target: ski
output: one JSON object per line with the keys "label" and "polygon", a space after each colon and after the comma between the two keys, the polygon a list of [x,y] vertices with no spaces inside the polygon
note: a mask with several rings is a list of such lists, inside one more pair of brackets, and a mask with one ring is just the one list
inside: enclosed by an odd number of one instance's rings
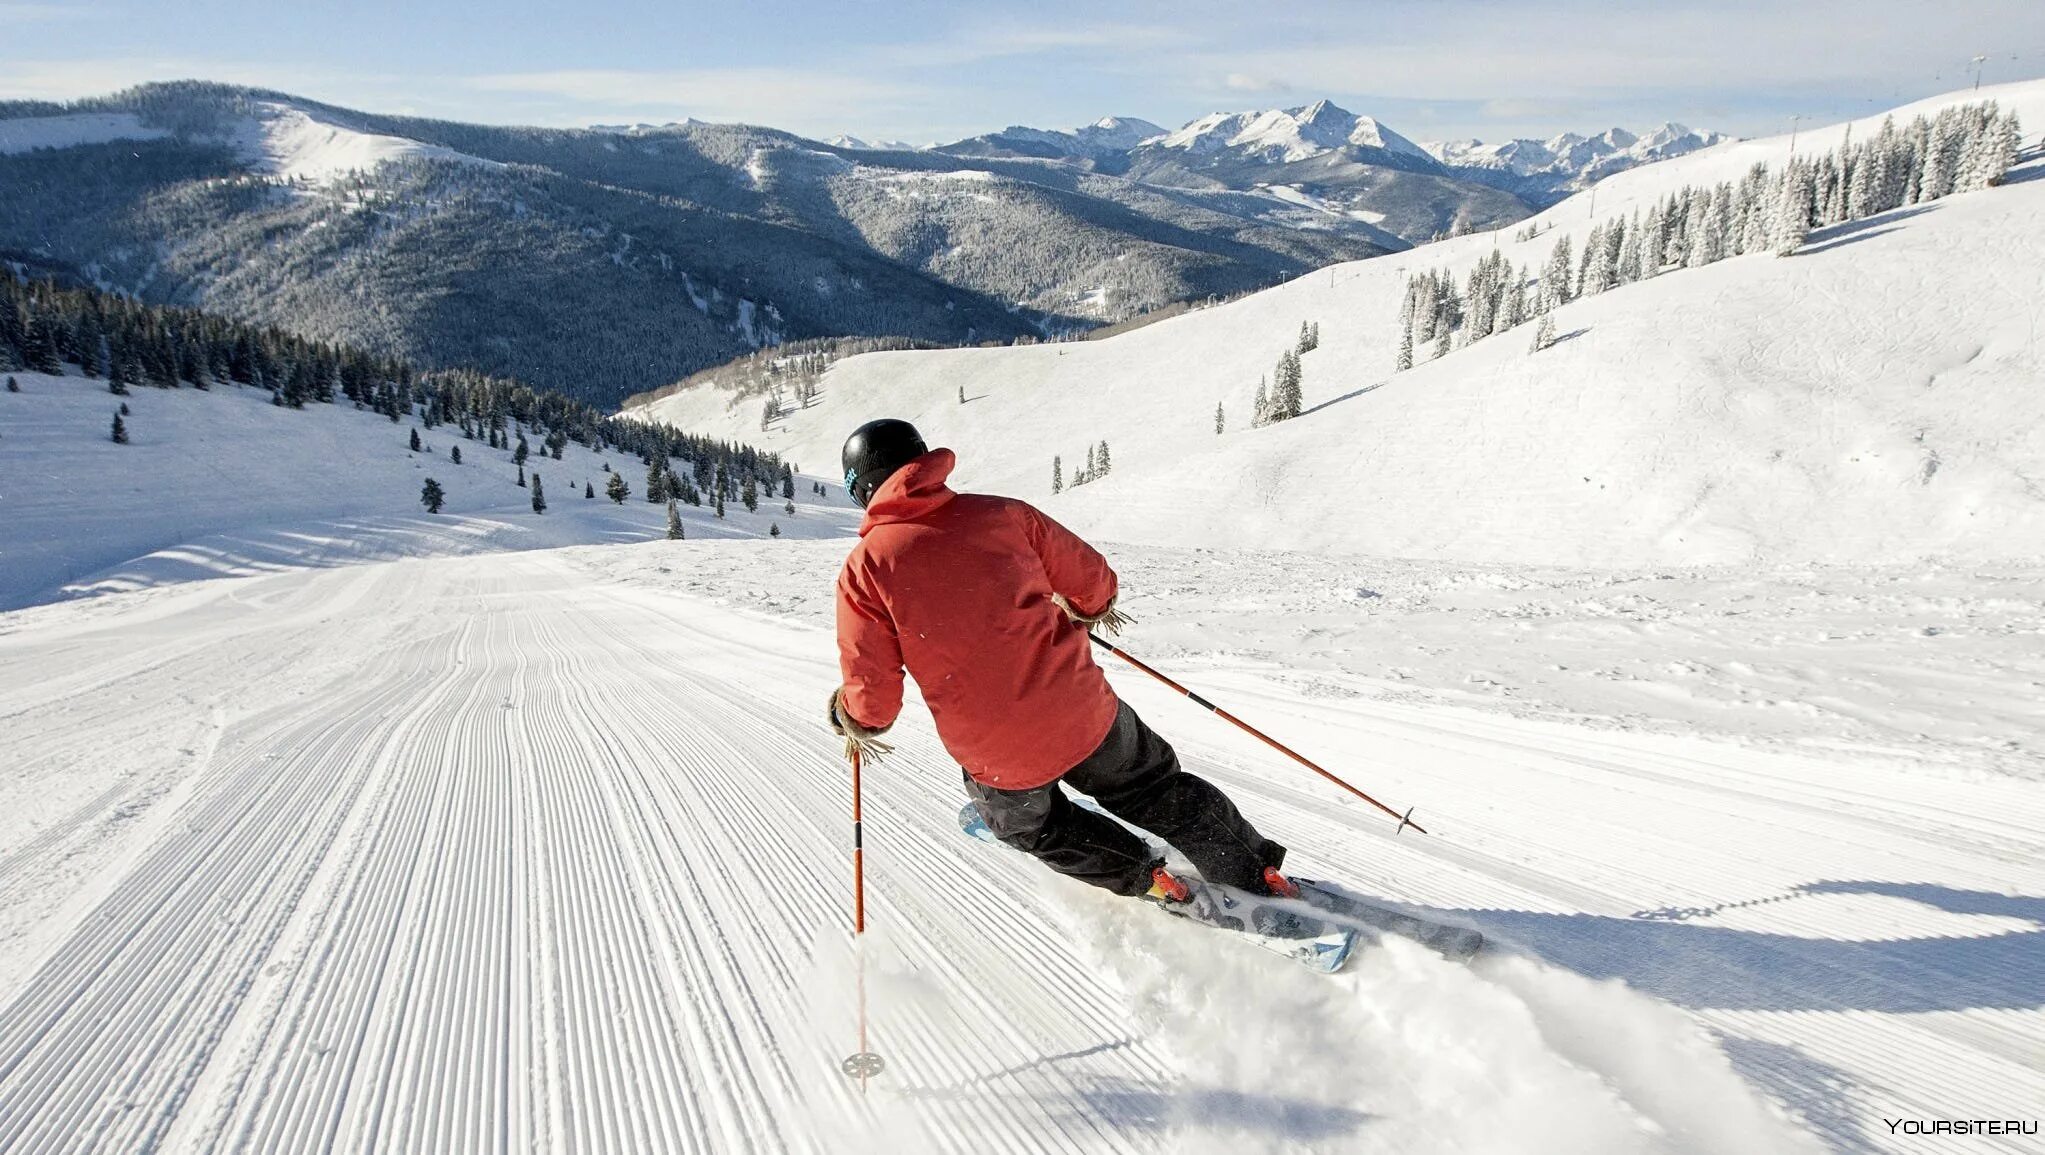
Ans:
{"label": "ski", "polygon": [[[1251,944],[1286,957],[1321,972],[1332,973],[1344,966],[1364,931],[1297,910],[1296,904],[1247,893],[1192,877],[1182,878],[1193,895],[1188,903],[1147,903],[1161,912],[1242,937]],[[966,835],[990,845],[1001,846],[971,801],[961,808],[958,825]]]}
{"label": "ski", "polygon": [[[1486,941],[1481,931],[1435,921],[1355,897],[1326,881],[1294,878],[1302,893],[1298,901],[1340,921],[1331,923],[1305,916],[1285,900],[1251,895],[1190,877],[1185,880],[1197,890],[1194,906],[1201,906],[1200,889],[1217,896],[1198,912],[1182,911],[1171,905],[1162,909],[1247,935],[1265,948],[1294,957],[1328,973],[1340,968],[1358,943],[1376,944],[1387,933],[1421,944],[1452,961],[1466,961],[1480,952]],[[970,801],[960,810],[961,829],[974,838],[999,845]],[[1091,799],[1075,798],[1077,804],[1105,814]],[[1146,835],[1146,841],[1162,856],[1164,847]]]}

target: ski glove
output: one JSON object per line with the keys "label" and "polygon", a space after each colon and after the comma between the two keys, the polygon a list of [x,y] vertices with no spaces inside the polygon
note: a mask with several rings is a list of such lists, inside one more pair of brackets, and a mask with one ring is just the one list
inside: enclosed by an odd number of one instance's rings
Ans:
{"label": "ski glove", "polygon": [[845,711],[841,702],[842,688],[833,690],[829,701],[828,721],[833,732],[845,738],[845,756],[849,762],[856,750],[865,758],[876,760],[893,751],[892,746],[878,739],[891,728],[886,725],[872,730],[862,726]]}
{"label": "ski glove", "polygon": [[1115,608],[1115,598],[1111,597],[1108,603],[1097,615],[1081,614],[1063,595],[1053,593],[1053,601],[1066,615],[1070,620],[1087,628],[1098,626],[1110,636],[1117,636],[1122,629],[1133,623],[1133,618]]}

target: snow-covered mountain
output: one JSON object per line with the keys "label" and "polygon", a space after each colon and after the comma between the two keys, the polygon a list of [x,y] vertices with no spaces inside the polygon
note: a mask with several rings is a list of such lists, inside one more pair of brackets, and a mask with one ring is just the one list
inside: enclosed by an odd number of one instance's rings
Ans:
{"label": "snow-covered mountain", "polygon": [[[766,442],[802,461],[825,459],[862,416],[898,413],[960,449],[966,483],[1029,497],[1102,537],[1172,543],[1213,542],[1467,560],[1572,563],[1898,560],[1931,553],[1967,558],[2038,554],[2045,539],[2045,505],[2027,479],[2045,473],[2045,398],[2031,384],[2045,375],[2032,334],[2045,284],[2045,182],[2019,181],[1818,236],[1793,260],[1752,255],[1670,274],[1566,305],[1554,318],[1567,341],[1531,356],[1524,336],[1496,338],[1393,376],[1406,275],[1433,267],[1460,279],[1497,244],[1506,262],[1539,270],[1559,238],[1591,228],[1589,193],[1539,213],[1533,240],[1469,236],[1316,274],[1238,302],[1175,318],[1102,342],[1010,349],[867,355],[840,362],[824,380],[822,403],[796,416]],[[1756,162],[1782,165],[1787,139],[1730,143],[1606,178],[1595,192],[1599,218],[1632,215],[1683,185],[1738,180]],[[1304,356],[1307,417],[1248,430],[1251,395],[1305,321],[1321,324],[1322,346]],[[680,427],[737,435],[746,423],[712,390],[670,396],[648,410]],[[1114,476],[1050,496],[1051,456],[1062,453],[1067,477],[1100,439],[1113,445]],[[2045,83],[1984,90],[2034,125],[2045,119]],[[1845,127],[1800,133],[1799,155],[1839,146]],[[1877,117],[1855,125],[1856,140],[1876,134]],[[1213,432],[1218,402],[1229,432]],[[957,406],[958,388],[982,399]]]}
{"label": "snow-covered mountain", "polygon": [[1517,139],[1491,145],[1474,139],[1422,143],[1420,147],[1437,160],[1476,179],[1493,183],[1544,205],[1625,169],[1676,157],[1734,139],[1718,132],[1694,130],[1671,121],[1642,136],[1617,127],[1591,137],[1567,132],[1545,140]]}
{"label": "snow-covered mountain", "polygon": [[1343,150],[1360,159],[1378,154],[1411,162],[1430,159],[1424,150],[1371,117],[1351,113],[1326,100],[1297,108],[1208,115],[1148,143],[1156,149],[1177,149],[1205,157],[1228,153],[1242,158],[1289,164]]}
{"label": "snow-covered mountain", "polygon": [[1108,116],[1081,128],[1045,130],[1018,125],[937,147],[933,150],[953,155],[1022,158],[1103,160],[1127,151],[1146,139],[1162,135],[1165,130],[1150,122],[1135,118]]}
{"label": "snow-covered mountain", "polygon": [[828,138],[823,142],[834,147],[858,151],[907,152],[919,151],[923,147],[899,140],[872,140],[849,135],[840,134]]}
{"label": "snow-covered mountain", "polygon": [[[473,125],[360,112],[275,92],[197,83],[153,85],[69,106],[0,104],[0,249],[38,272],[347,341],[432,367],[478,367],[609,404],[779,341],[860,333],[948,344],[1035,337],[1125,318],[1163,305],[1259,289],[1311,268],[1404,246],[1403,239],[1366,221],[1327,218],[1272,199],[1157,188],[1112,175],[1036,163],[832,146],[770,129],[692,122],[567,130]],[[1111,119],[1068,134],[1075,147],[1120,145],[1156,127]]]}

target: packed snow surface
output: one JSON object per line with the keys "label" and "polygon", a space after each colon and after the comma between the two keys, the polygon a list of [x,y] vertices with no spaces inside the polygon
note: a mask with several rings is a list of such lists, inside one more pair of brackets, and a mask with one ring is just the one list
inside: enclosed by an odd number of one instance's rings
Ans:
{"label": "packed snow surface", "polygon": [[[1794,258],[1750,254],[1572,301],[1554,314],[1559,343],[1530,353],[1531,324],[1393,374],[1406,277],[1440,267],[1458,278],[1494,248],[1537,273],[1559,237],[1581,238],[1595,220],[1629,215],[1687,184],[1708,185],[1787,155],[1787,139],[1732,143],[1617,175],[1539,215],[1540,236],[1474,235],[1317,272],[1280,287],[1095,342],[863,355],[838,363],[823,380],[820,402],[762,433],[752,408],[709,386],[678,392],[643,410],[681,427],[753,439],[803,461],[831,461],[848,430],[871,417],[900,416],[959,453],[964,484],[1044,502],[1053,515],[1106,539],[1172,546],[1215,545],[1563,566],[2037,558],[2045,548],[2045,349],[2039,342],[2045,266],[2045,160],[2020,166],[2008,184],[1818,231]],[[1251,397],[1306,321],[1320,324],[1321,347],[1303,356],[1306,414],[1280,425],[1250,429]],[[1982,89],[2033,127],[2045,124],[2045,82]],[[1052,495],[1054,455],[1068,484],[1100,441],[1112,449],[1111,475]],[[1799,150],[1835,147],[1847,134],[1843,126],[1800,133]],[[1899,119],[1974,97],[1964,93],[1898,110]],[[1856,124],[1856,139],[1873,135],[1877,120]]]}
{"label": "packed snow surface", "polygon": [[827,584],[842,542],[652,543],[303,571],[49,605],[0,616],[0,848],[0,1148],[13,1151],[371,1149],[1726,1152],[1903,1149],[1880,1119],[2018,1115],[2045,1097],[2045,802],[2035,781],[1543,720],[1408,698],[1336,669],[1298,673],[1205,627],[1235,604],[1282,604],[1261,570],[1180,600],[1162,569],[1109,552],[1131,575],[1135,651],[1427,822],[1431,835],[1408,834],[1128,670],[1110,671],[1120,693],[1293,851],[1293,869],[1485,930],[1496,951],[1465,968],[1394,940],[1332,978],[1053,876],[1028,859],[957,834],[958,777],[913,695],[889,758],[866,773],[868,1042],[890,1065],[863,1093],[836,1066],[857,1044],[857,958],[848,935],[848,779],[818,708],[836,679]]}

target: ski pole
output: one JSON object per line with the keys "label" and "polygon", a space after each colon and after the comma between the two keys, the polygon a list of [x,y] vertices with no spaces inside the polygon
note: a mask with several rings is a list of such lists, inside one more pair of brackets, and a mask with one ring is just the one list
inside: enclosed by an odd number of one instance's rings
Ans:
{"label": "ski pole", "polygon": [[1252,726],[1101,637],[1089,631],[1088,636],[1095,643],[1204,708],[1369,804],[1399,820],[1395,835],[1409,826],[1423,834],[1428,832],[1411,818],[1412,806],[1403,814],[1393,809]]}
{"label": "ski pole", "polygon": [[862,799],[861,780],[862,759],[859,748],[855,744],[850,751],[852,769],[853,815],[854,916],[858,1026],[858,1051],[844,1060],[840,1065],[845,1074],[859,1079],[862,1094],[869,1078],[880,1073],[886,1066],[882,1057],[868,1049],[867,1017],[863,939],[865,928],[864,899]]}

